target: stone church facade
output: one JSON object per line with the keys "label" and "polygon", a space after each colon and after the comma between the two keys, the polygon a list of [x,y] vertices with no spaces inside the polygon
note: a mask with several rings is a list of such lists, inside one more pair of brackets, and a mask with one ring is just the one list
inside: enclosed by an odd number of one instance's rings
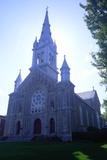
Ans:
{"label": "stone church facade", "polygon": [[70,140],[72,137],[72,132],[87,131],[87,127],[91,126],[94,127],[100,128],[100,104],[99,99],[95,90],[90,91],[77,94],[74,89],[75,88],[74,84],[70,80],[70,69],[68,65],[65,56],[62,66],[60,70],[61,72],[61,82],[58,81],[57,60],[57,47],[51,36],[49,20],[48,15],[48,11],[47,9],[44,21],[41,34],[39,41],[36,39],[33,45],[33,51],[32,64],[29,75],[25,79],[23,82],[21,79],[21,74],[20,72],[15,82],[14,92],[9,95],[9,100],[5,126],[5,136],[18,138],[19,137],[27,138],[27,137],[31,138],[35,136],[55,136],[59,137],[63,140]]}

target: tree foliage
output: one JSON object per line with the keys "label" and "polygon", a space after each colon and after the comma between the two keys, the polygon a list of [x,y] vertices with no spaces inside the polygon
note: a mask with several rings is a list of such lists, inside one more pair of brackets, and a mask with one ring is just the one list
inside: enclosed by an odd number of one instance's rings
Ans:
{"label": "tree foliage", "polygon": [[[105,87],[106,93],[107,91],[107,0],[86,0],[86,5],[82,4],[79,5],[85,10],[85,21],[93,37],[96,41],[97,45],[99,46],[99,50],[97,52],[93,52],[92,54],[93,60],[92,64],[99,70],[99,74],[102,78],[101,84],[102,83]],[[103,106],[105,106],[105,112],[107,112],[107,100],[104,100]]]}

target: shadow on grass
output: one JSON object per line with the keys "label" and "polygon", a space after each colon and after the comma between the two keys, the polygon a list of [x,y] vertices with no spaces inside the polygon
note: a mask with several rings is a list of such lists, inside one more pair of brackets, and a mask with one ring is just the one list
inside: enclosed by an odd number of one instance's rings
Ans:
{"label": "shadow on grass", "polygon": [[41,160],[107,160],[107,143],[95,143],[87,141],[78,141],[80,142],[62,143],[45,143],[27,142],[20,142],[14,143],[16,142],[10,143],[0,143],[0,159],[3,160],[11,159],[11,160],[15,159],[16,160],[36,160],[34,159]]}

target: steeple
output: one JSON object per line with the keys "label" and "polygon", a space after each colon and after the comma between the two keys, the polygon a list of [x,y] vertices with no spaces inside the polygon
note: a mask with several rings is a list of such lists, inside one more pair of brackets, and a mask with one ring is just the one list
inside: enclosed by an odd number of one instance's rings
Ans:
{"label": "steeple", "polygon": [[48,9],[47,7],[45,17],[42,29],[41,35],[39,40],[37,42],[37,37],[33,45],[33,53],[32,64],[31,71],[36,69],[36,67],[39,67],[41,69],[49,76],[53,79],[57,81],[57,77],[58,75],[56,63],[57,59],[57,47],[55,42],[53,42],[51,35],[49,20],[48,13]]}
{"label": "steeple", "polygon": [[46,9],[46,12],[44,21],[41,34],[40,39],[39,41],[43,43],[52,42],[53,42],[51,36],[50,26],[49,22],[48,11],[48,6]]}
{"label": "steeple", "polygon": [[64,60],[62,66],[60,70],[61,70],[61,81],[70,81],[70,69],[67,63],[65,55],[64,56]]}
{"label": "steeple", "polygon": [[18,77],[16,78],[15,83],[14,91],[16,91],[18,87],[19,87],[22,82],[21,74],[21,70],[20,69]]}

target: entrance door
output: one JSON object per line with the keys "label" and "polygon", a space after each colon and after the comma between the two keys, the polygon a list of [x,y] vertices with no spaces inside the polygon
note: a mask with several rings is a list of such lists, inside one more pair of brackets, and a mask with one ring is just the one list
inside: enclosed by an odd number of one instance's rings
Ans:
{"label": "entrance door", "polygon": [[36,119],[34,123],[34,134],[41,134],[41,120],[40,119]]}

